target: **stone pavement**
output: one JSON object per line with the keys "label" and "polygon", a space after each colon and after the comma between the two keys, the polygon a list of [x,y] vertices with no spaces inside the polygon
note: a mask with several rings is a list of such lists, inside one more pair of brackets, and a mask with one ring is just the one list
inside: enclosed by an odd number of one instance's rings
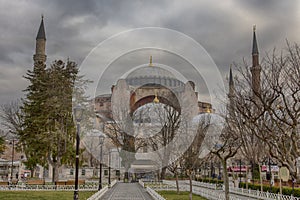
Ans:
{"label": "stone pavement", "polygon": [[141,187],[138,183],[117,183],[117,184],[106,192],[101,198],[101,200],[153,200],[153,198],[149,195],[145,189]]}

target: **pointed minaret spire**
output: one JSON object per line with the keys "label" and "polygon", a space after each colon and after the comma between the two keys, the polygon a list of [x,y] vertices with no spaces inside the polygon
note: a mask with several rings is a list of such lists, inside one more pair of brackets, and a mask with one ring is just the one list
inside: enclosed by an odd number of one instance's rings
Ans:
{"label": "pointed minaret spire", "polygon": [[229,78],[229,91],[228,95],[229,99],[233,98],[234,96],[234,84],[232,72],[232,65],[230,65]]}
{"label": "pointed minaret spire", "polygon": [[230,65],[230,69],[229,78],[229,86],[234,86],[233,78],[232,73],[232,65]]}
{"label": "pointed minaret spire", "polygon": [[256,35],[256,27],[254,24],[253,29],[253,38],[252,55],[252,66],[250,69],[252,76],[252,84],[253,98],[257,103],[258,97],[261,91],[260,80],[261,67],[259,63],[259,55],[257,42]]}
{"label": "pointed minaret spire", "polygon": [[259,54],[258,49],[256,37],[256,25],[253,25],[253,42],[252,51],[252,55],[254,55]]}
{"label": "pointed minaret spire", "polygon": [[33,59],[35,64],[40,63],[44,64],[46,61],[46,56],[45,52],[46,44],[46,40],[44,24],[44,17],[42,14],[40,26],[36,37],[36,45],[35,56],[34,54]]}
{"label": "pointed minaret spire", "polygon": [[230,65],[229,78],[229,86],[228,99],[229,101],[227,106],[228,110],[230,116],[233,116],[234,114],[234,103],[235,91],[233,78],[232,71],[232,65]]}
{"label": "pointed minaret spire", "polygon": [[44,25],[44,19],[43,21],[44,17],[42,14],[41,21],[41,22],[38,32],[36,39],[39,40],[37,39],[42,39],[46,40],[45,30]]}

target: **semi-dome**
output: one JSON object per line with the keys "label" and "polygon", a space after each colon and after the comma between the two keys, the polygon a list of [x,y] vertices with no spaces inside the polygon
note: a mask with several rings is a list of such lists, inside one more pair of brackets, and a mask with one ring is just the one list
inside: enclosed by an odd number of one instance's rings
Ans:
{"label": "semi-dome", "polygon": [[136,86],[146,85],[150,84],[158,84],[163,85],[169,87],[174,87],[183,86],[183,83],[180,81],[169,71],[160,67],[151,65],[147,65],[139,68],[133,71],[127,76],[126,81],[129,85]]}

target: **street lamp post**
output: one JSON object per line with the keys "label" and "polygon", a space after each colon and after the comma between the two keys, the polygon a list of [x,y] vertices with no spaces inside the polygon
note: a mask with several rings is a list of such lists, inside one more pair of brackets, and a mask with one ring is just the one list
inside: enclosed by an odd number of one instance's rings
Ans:
{"label": "street lamp post", "polygon": [[13,138],[12,143],[12,153],[11,168],[11,174],[10,179],[12,185],[13,175],[13,169],[14,165],[13,167],[14,155],[14,144],[15,140]]}
{"label": "street lamp post", "polygon": [[270,178],[269,183],[270,185],[269,190],[271,193],[272,189],[272,178],[271,165],[271,161],[270,157],[268,158],[269,172]]}
{"label": "street lamp post", "polygon": [[241,185],[241,178],[242,176],[241,171],[242,165],[241,167],[242,163],[241,158],[240,160],[240,164],[239,162],[240,166],[240,181],[239,181]]}
{"label": "street lamp post", "polygon": [[211,161],[210,165],[211,163],[210,169],[211,167],[211,171],[210,178],[214,179],[212,178],[214,178],[213,171],[213,162]]}
{"label": "street lamp post", "polygon": [[74,196],[74,200],[78,200],[79,199],[78,186],[78,179],[79,161],[79,154],[80,136],[80,122],[82,119],[83,110],[80,105],[79,105],[74,108],[74,113],[73,113],[75,118],[77,127],[76,136],[76,154],[75,171],[75,185]]}
{"label": "street lamp post", "polygon": [[253,186],[255,182],[254,179],[254,163],[251,159],[251,163],[252,177],[252,184]]}
{"label": "street lamp post", "polygon": [[109,156],[108,169],[108,185],[110,188],[111,184],[111,166],[110,168],[111,160],[111,156],[110,158],[111,154],[110,149],[109,151]]}
{"label": "street lamp post", "polygon": [[98,190],[99,192],[102,188],[102,148],[104,141],[104,135],[102,134],[101,133],[99,137],[100,151],[100,166],[99,183]]}
{"label": "street lamp post", "polygon": [[219,162],[218,165],[218,175],[219,173],[218,178],[219,179],[221,179],[221,162]]}

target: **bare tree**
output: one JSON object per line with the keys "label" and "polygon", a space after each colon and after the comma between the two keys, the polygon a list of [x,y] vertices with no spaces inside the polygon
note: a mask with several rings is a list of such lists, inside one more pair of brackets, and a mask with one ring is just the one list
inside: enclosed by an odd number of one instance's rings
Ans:
{"label": "bare tree", "polygon": [[[23,121],[22,116],[22,112],[20,108],[21,104],[20,101],[16,100],[18,101],[13,101],[9,103],[1,105],[0,110],[0,118],[1,124],[7,131],[1,131],[0,138],[0,153],[3,153],[5,149],[5,138],[10,137],[15,137],[22,129]],[[9,135],[9,134],[13,134],[14,135]]]}
{"label": "bare tree", "polygon": [[256,137],[260,139],[268,149],[268,154],[284,166],[288,167],[291,174],[292,178],[296,179],[297,175],[296,164],[296,160],[300,155],[299,145],[300,141],[299,131],[300,117],[300,49],[297,44],[291,45],[287,42],[287,48],[279,54],[274,50],[271,55],[267,55],[262,65],[261,93],[255,94],[256,98],[251,95],[252,88],[251,81],[251,77],[248,70],[239,67],[240,77],[238,84],[240,87],[236,89],[236,97],[235,101],[236,107],[236,112],[245,119],[245,125],[254,133]]}
{"label": "bare tree", "polygon": [[175,161],[168,165],[167,169],[175,175],[176,189],[178,195],[179,193],[179,189],[178,174],[178,170],[179,172],[181,158],[179,158],[179,159]]}
{"label": "bare tree", "polygon": [[[239,141],[241,144],[239,151],[237,152],[237,156],[241,159],[245,160],[247,165],[251,164],[252,172],[252,176],[253,182],[257,177],[258,173],[260,181],[262,185],[262,179],[261,174],[259,169],[261,168],[260,164],[263,159],[267,156],[267,149],[262,140],[256,136],[259,132],[254,126],[249,124],[248,121],[242,114],[235,110],[241,106],[235,104],[237,102],[230,102],[234,104],[227,106],[229,110],[227,118],[230,122],[232,127],[234,125],[236,134],[239,138]],[[246,177],[246,188],[248,188],[248,168],[247,166]],[[236,94],[234,98],[239,98],[241,94]],[[237,85],[237,89],[243,85]],[[251,108],[245,108],[251,110]]]}
{"label": "bare tree", "polygon": [[16,134],[22,130],[23,119],[22,118],[22,112],[20,108],[21,104],[20,101],[16,100],[18,101],[13,101],[9,103],[1,105],[0,111],[1,115],[0,116],[2,123],[3,127],[9,130],[10,130],[11,133]]}
{"label": "bare tree", "polygon": [[211,153],[217,156],[219,159],[222,165],[223,169],[223,175],[225,190],[225,200],[229,200],[229,181],[227,169],[227,162],[228,160],[236,155],[242,144],[238,129],[235,125],[230,117],[226,116],[224,120],[224,126],[221,130],[217,130],[218,132],[221,131],[216,142],[214,143],[210,143],[210,145],[214,145],[209,148]]}
{"label": "bare tree", "polygon": [[198,119],[194,120],[194,121],[196,128],[196,133],[194,138],[193,139],[192,143],[190,143],[187,139],[187,144],[189,144],[188,148],[184,153],[181,158],[182,162],[181,161],[181,166],[185,171],[189,178],[189,185],[190,189],[189,194],[189,199],[192,200],[192,180],[196,169],[198,169],[201,164],[203,160],[199,158],[200,155],[203,150],[200,148],[203,147],[203,143],[210,127],[210,116],[203,114],[200,119]]}
{"label": "bare tree", "polygon": [[[145,136],[138,139],[137,138],[137,142],[141,144],[140,147],[146,146],[151,148],[151,151],[157,153],[157,161],[161,167],[160,179],[164,179],[166,172],[168,166],[170,162],[170,155],[174,149],[171,143],[175,137],[178,132],[178,130],[180,123],[180,112],[171,106],[158,103],[153,103],[151,104],[145,105],[145,109],[138,110],[143,112],[141,115],[140,111],[138,115],[148,116],[146,117],[148,118],[138,121],[143,122],[138,125],[142,125],[144,130],[144,134],[148,134]],[[157,151],[160,149],[166,147],[168,148],[163,151]],[[152,121],[151,119],[149,115],[152,115]]]}

